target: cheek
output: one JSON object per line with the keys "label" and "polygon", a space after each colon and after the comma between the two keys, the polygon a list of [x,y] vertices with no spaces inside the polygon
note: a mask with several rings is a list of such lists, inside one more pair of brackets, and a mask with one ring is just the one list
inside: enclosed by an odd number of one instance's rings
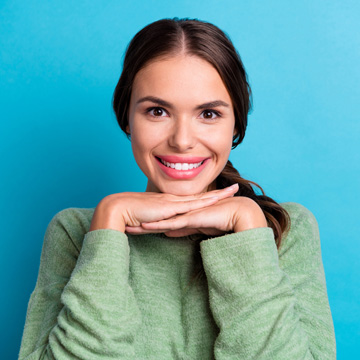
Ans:
{"label": "cheek", "polygon": [[131,125],[131,144],[133,153],[136,160],[139,166],[145,162],[150,156],[152,150],[156,147],[159,142],[159,134],[151,130],[151,127],[142,126],[137,123]]}
{"label": "cheek", "polygon": [[233,133],[233,129],[226,128],[224,129],[216,129],[212,134],[208,134],[206,140],[209,145],[209,147],[213,149],[214,152],[218,154],[219,157],[227,157],[231,151],[232,145]]}
{"label": "cheek", "polygon": [[133,135],[132,133],[131,138],[131,145],[134,158],[137,164],[144,174],[147,176],[147,172],[148,164],[147,166],[148,153],[149,153],[146,142],[144,140],[141,136]]}
{"label": "cheek", "polygon": [[150,140],[148,136],[144,136],[144,134],[132,133],[131,138],[131,143],[133,152],[135,156],[140,156],[142,155],[144,157],[146,153],[151,147]]}

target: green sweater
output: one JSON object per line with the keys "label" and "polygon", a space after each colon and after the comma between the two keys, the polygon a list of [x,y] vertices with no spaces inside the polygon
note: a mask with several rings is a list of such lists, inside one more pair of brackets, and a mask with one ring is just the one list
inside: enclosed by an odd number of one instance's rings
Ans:
{"label": "green sweater", "polygon": [[37,283],[29,302],[19,359],[167,359],[249,359],[266,360],[335,359],[335,337],[326,289],[317,224],[313,215],[302,206],[294,203],[284,203],[284,207],[291,215],[291,227],[278,253],[271,228],[258,228],[208,239],[197,237],[168,238],[162,234],[132,236],[113,230],[105,229],[88,232],[94,209],[67,209],[57,214],[51,222],[46,233]]}

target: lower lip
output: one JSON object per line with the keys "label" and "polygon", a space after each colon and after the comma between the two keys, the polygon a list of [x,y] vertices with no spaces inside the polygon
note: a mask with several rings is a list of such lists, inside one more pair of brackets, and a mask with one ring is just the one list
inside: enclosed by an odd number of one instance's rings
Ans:
{"label": "lower lip", "polygon": [[208,162],[209,159],[206,159],[199,167],[191,169],[192,170],[177,170],[173,168],[165,166],[160,160],[156,158],[157,162],[158,163],[161,170],[168,176],[174,179],[183,179],[183,180],[187,179],[191,179],[197,176],[205,167]]}

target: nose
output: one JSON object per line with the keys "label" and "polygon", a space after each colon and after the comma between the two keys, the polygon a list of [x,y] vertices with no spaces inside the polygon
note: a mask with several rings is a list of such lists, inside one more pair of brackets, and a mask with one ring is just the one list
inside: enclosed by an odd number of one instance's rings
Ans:
{"label": "nose", "polygon": [[171,130],[171,133],[168,139],[169,146],[175,149],[179,152],[184,152],[191,149],[195,146],[196,138],[194,128],[191,119],[184,116],[175,120]]}

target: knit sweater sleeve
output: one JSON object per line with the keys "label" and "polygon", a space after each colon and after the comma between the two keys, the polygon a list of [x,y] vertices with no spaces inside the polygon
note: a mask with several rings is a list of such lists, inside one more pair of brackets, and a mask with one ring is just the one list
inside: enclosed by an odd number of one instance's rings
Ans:
{"label": "knit sweater sleeve", "polygon": [[230,359],[282,360],[295,359],[314,360],[327,359],[332,360],[336,358],[334,330],[327,295],[317,223],[310,211],[298,204],[290,203],[284,205],[291,218],[291,228],[278,253],[275,243],[272,228],[258,228],[203,241],[200,246],[205,272],[208,279],[210,307],[220,331],[214,346],[214,355],[217,360]]}
{"label": "knit sweater sleeve", "polygon": [[30,298],[20,352],[19,359],[119,359],[134,359],[133,341],[139,323],[140,315],[131,289],[128,283],[129,261],[129,247],[126,235],[114,230],[99,230],[88,232],[90,219],[89,214],[84,214],[84,209],[67,209],[56,215],[49,225],[45,237],[41,258],[39,273],[35,289]]}

